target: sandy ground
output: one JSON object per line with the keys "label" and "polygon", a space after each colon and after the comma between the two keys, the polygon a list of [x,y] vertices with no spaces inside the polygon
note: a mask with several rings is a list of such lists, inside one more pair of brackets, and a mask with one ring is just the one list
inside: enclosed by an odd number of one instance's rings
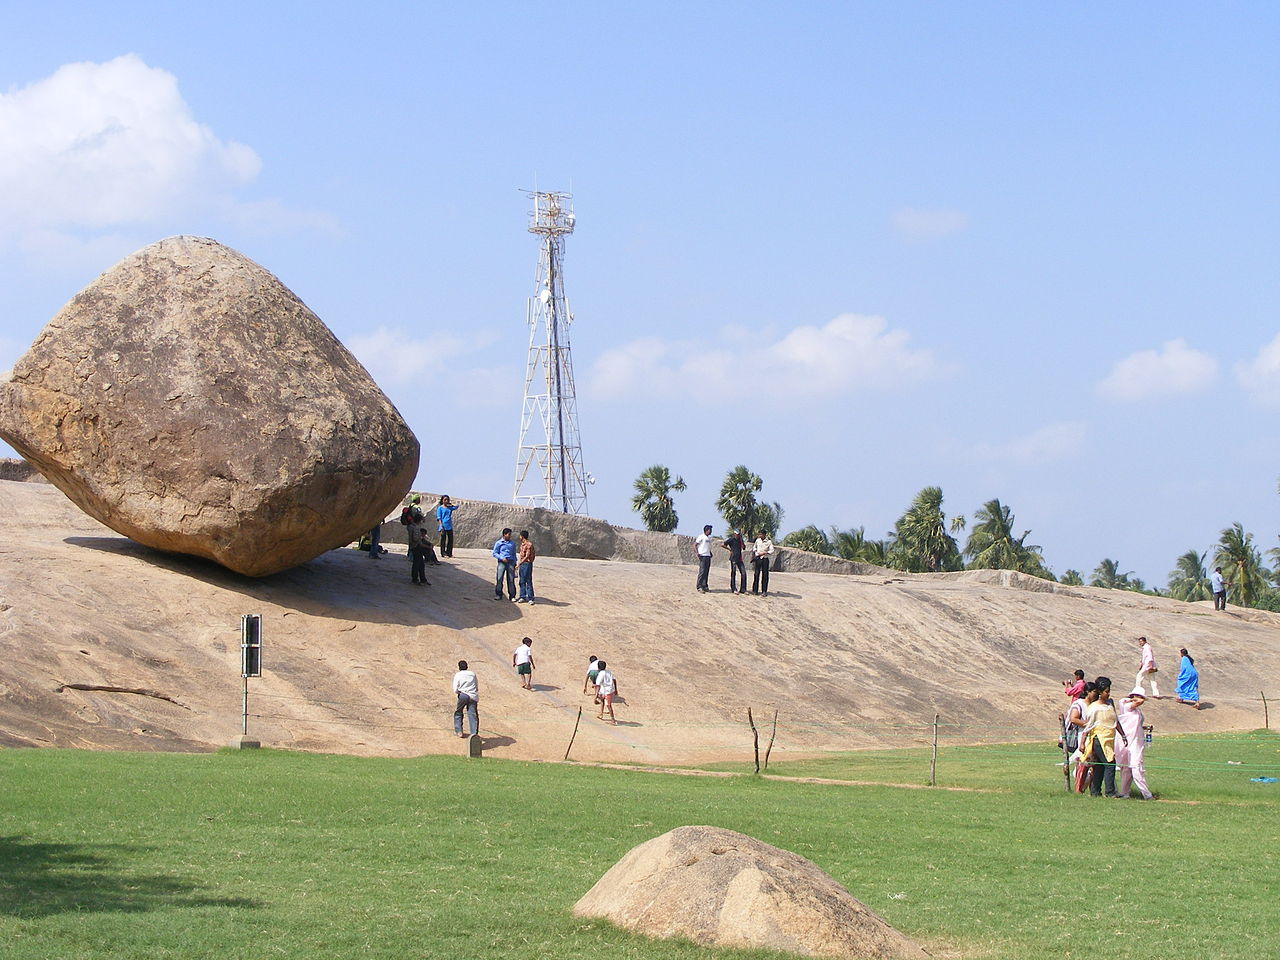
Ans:
{"label": "sandy ground", "polygon": [[[485,551],[468,550],[429,572],[431,587],[413,586],[402,551],[374,561],[356,550],[338,550],[286,573],[254,581],[206,562],[152,551],[101,527],[48,485],[0,481],[0,745],[206,751],[233,740],[241,729],[240,615],[262,615],[265,676],[250,681],[250,733],[269,747],[398,757],[463,750],[452,730],[451,676],[462,657],[479,673],[485,754],[525,759],[561,759],[584,707],[571,757],[582,761],[666,764],[749,759],[753,745],[745,714],[750,706],[767,743],[775,711],[779,712],[774,758],[870,746],[927,744],[938,712],[942,743],[1055,739],[1062,679],[1076,667],[1113,677],[1117,689],[1129,689],[1138,663],[1136,635],[1152,638],[1163,692],[1172,695],[1181,645],[1196,657],[1206,709],[1196,711],[1168,699],[1149,702],[1145,712],[1159,733],[1251,729],[1263,726],[1262,690],[1280,697],[1280,616],[1090,588],[1038,592],[1003,585],[999,572],[874,577],[775,573],[769,598],[730,595],[723,558],[717,558],[709,595],[694,592],[694,567],[541,557],[536,566],[536,606],[493,600],[492,563]],[[581,685],[590,652],[608,659],[620,682],[617,728],[598,722]],[[512,651],[525,634],[535,639],[535,691],[521,690],[510,666]]]}

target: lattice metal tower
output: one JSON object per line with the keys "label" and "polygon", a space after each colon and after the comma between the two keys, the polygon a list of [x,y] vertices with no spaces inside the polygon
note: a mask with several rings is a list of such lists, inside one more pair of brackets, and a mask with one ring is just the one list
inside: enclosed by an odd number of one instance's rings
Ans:
{"label": "lattice metal tower", "polygon": [[594,481],[583,469],[568,330],[573,319],[564,291],[562,267],[565,237],[573,231],[575,222],[571,193],[530,191],[528,195],[533,201],[529,231],[541,239],[534,295],[528,300],[527,317],[530,335],[522,417],[512,503],[544,507],[572,514],[587,514],[586,485]]}

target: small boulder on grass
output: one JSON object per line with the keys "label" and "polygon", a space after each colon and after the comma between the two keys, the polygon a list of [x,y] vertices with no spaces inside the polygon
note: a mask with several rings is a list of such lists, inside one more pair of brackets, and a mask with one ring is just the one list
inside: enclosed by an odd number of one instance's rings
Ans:
{"label": "small boulder on grass", "polygon": [[660,938],[683,937],[703,945],[782,950],[805,956],[852,958],[924,958],[929,955],[918,945],[901,934],[810,861],[742,834],[710,826],[684,826],[634,847],[576,903],[573,913],[581,917],[603,917],[626,929]]}

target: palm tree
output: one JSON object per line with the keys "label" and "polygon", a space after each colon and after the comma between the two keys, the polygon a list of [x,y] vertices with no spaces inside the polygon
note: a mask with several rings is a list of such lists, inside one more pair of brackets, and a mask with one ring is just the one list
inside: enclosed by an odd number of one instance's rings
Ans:
{"label": "palm tree", "polygon": [[968,569],[1010,569],[1049,579],[1053,577],[1045,567],[1040,546],[1024,542],[1031,532],[1028,530],[1016,539],[1012,533],[1014,519],[1009,507],[1002,505],[997,498],[984,504],[974,515],[977,523],[970,534],[963,552],[969,557]]}
{"label": "palm tree", "polygon": [[1120,572],[1118,562],[1105,557],[1093,572],[1090,582],[1091,586],[1115,589],[1132,589],[1131,577],[1133,572]]}
{"label": "palm tree", "polygon": [[1168,576],[1167,589],[1170,597],[1187,602],[1193,602],[1211,599],[1212,593],[1205,566],[1206,553],[1190,549],[1178,558],[1174,569]]}
{"label": "palm tree", "polygon": [[1235,591],[1235,601],[1239,606],[1252,607],[1267,591],[1266,577],[1268,572],[1262,563],[1260,552],[1253,544],[1253,535],[1244,531],[1241,524],[1237,522],[1222,531],[1217,549],[1214,556],[1214,564],[1223,568],[1225,575]]}
{"label": "palm tree", "polygon": [[943,493],[939,487],[929,486],[922,489],[896,524],[892,536],[893,554],[900,569],[916,572],[931,572],[959,569],[961,565],[959,552],[955,539],[948,533],[946,517],[942,511]]}
{"label": "palm tree", "polygon": [[1084,584],[1081,572],[1074,569],[1067,569],[1064,573],[1060,581],[1062,584],[1072,586],[1080,586]]}
{"label": "palm tree", "polygon": [[669,469],[663,465],[653,465],[642,472],[634,482],[635,494],[632,499],[632,510],[639,512],[647,530],[667,533],[673,531],[678,525],[679,519],[670,493],[686,491],[686,485],[681,476],[672,481]]}
{"label": "palm tree", "polygon": [[815,525],[811,524],[803,528],[788,533],[781,541],[782,545],[815,553],[830,555],[832,551],[831,544],[826,534]]}
{"label": "palm tree", "polygon": [[776,536],[782,521],[784,511],[779,503],[759,503],[754,495],[762,489],[763,481],[744,465],[739,465],[727,474],[715,504],[730,530],[740,530],[750,532],[766,531],[771,538]]}
{"label": "palm tree", "polygon": [[881,566],[890,566],[890,545],[888,540],[868,540],[865,535],[865,530],[862,526],[842,531],[833,527],[829,538],[833,554],[847,560],[874,564]]}

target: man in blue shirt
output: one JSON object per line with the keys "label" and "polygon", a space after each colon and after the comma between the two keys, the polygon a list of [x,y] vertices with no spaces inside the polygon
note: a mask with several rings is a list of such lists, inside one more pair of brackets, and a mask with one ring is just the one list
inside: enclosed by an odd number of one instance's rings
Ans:
{"label": "man in blue shirt", "polygon": [[437,528],[440,535],[440,554],[444,557],[452,558],[454,538],[452,517],[453,511],[457,509],[457,505],[452,504],[448,495],[442,495],[436,510]]}
{"label": "man in blue shirt", "polygon": [[516,557],[517,555],[516,544],[512,542],[512,528],[504,528],[500,539],[496,541],[491,554],[497,560],[495,590],[495,599],[503,600],[502,588],[505,580],[508,597],[513,601],[517,600],[515,578]]}

